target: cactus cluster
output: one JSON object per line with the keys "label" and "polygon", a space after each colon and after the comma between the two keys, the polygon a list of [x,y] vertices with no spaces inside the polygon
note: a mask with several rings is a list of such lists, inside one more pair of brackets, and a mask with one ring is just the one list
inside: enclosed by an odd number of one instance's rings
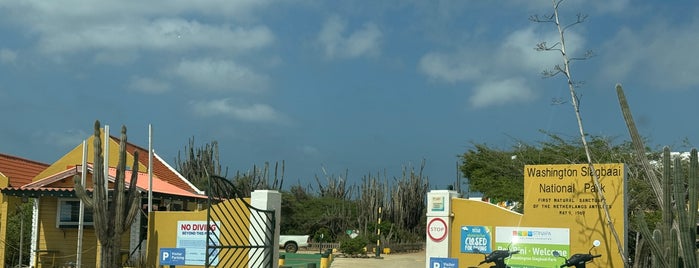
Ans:
{"label": "cactus cluster", "polygon": [[658,178],[646,155],[645,146],[637,130],[621,85],[617,85],[616,89],[622,112],[630,133],[637,160],[642,166],[646,180],[651,186],[657,202],[662,211],[662,219],[655,230],[651,233],[644,218],[644,213],[638,213],[639,230],[644,238],[644,242],[649,244],[652,263],[649,267],[697,267],[696,237],[699,182],[699,161],[697,155],[697,149],[692,149],[690,154],[689,169],[686,173],[678,156],[672,162],[669,147],[664,147],[662,165],[662,176]]}
{"label": "cactus cluster", "polygon": [[108,174],[104,174],[102,147],[100,136],[100,124],[97,120],[94,126],[93,153],[93,190],[91,196],[80,182],[79,176],[74,177],[76,194],[84,203],[86,207],[91,208],[93,212],[94,230],[101,247],[100,252],[100,267],[121,267],[121,237],[124,232],[128,231],[138,212],[140,205],[140,196],[136,186],[138,174],[138,152],[134,152],[134,160],[129,189],[127,191],[125,186],[126,156],[126,127],[122,125],[120,141],[118,162],[112,195],[105,186]]}
{"label": "cactus cluster", "polygon": [[[642,213],[638,213],[639,228],[644,237],[653,237],[646,240],[651,250],[653,267],[697,267],[697,260],[695,246],[696,237],[697,193],[699,186],[699,179],[697,175],[697,170],[699,166],[697,159],[697,149],[691,151],[689,170],[688,174],[684,172],[679,156],[671,161],[669,148],[665,146],[663,156],[663,172],[662,181],[663,189],[662,220],[651,234]],[[685,176],[687,176],[687,186],[685,191]],[[683,266],[678,266],[681,261]]]}

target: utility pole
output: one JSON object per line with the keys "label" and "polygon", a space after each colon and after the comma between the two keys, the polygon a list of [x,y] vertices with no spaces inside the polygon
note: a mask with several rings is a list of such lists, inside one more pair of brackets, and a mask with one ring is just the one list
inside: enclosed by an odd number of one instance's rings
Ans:
{"label": "utility pole", "polygon": [[22,210],[20,210],[20,231],[19,250],[19,260],[18,264],[22,267],[23,241],[24,232],[23,230],[24,214]]}
{"label": "utility pole", "polygon": [[377,259],[381,259],[380,252],[381,251],[380,242],[381,236],[380,238],[381,232],[380,228],[381,220],[382,207],[379,207],[378,209],[378,213],[377,228],[376,226],[377,232],[377,237],[375,253],[375,258]]}

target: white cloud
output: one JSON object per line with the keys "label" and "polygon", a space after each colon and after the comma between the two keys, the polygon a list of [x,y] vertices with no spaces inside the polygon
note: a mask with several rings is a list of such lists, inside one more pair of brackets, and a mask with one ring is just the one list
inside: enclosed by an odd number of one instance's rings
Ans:
{"label": "white cloud", "polygon": [[453,55],[436,52],[432,52],[423,56],[420,60],[419,65],[419,69],[430,78],[449,82],[470,81],[476,79],[482,75],[481,70],[487,63],[484,62],[480,65],[474,64],[475,61],[467,55]]}
{"label": "white cloud", "polygon": [[235,52],[245,51],[267,46],[273,42],[274,37],[270,30],[264,26],[244,27],[233,27],[202,24],[196,21],[189,21],[182,19],[157,19],[152,21],[144,20],[137,20],[106,22],[95,25],[88,24],[77,27],[70,31],[54,30],[43,32],[39,41],[39,46],[42,51],[49,54],[82,51],[86,50],[127,51],[149,50],[166,51],[181,51],[197,49],[214,49]]}
{"label": "white cloud", "polygon": [[545,42],[550,46],[558,42],[554,38],[550,38],[554,35],[552,31],[545,39],[543,34],[535,33],[533,26],[513,32],[508,35],[505,39],[497,54],[498,63],[504,66],[508,65],[523,70],[527,70],[549,68],[561,62],[561,58],[559,53],[555,51],[543,52],[534,49],[538,43]]}
{"label": "white cloud", "polygon": [[[471,44],[467,44],[458,52],[429,52],[420,59],[419,70],[430,78],[450,83],[476,81],[484,79],[491,79],[498,75],[510,75],[525,72],[532,74],[536,74],[546,69],[551,69],[562,62],[561,54],[557,51],[538,51],[534,49],[538,43],[545,42],[550,45],[556,44],[558,36],[554,29],[547,31],[538,31],[532,26],[513,32],[505,37],[498,47],[494,49],[490,46],[481,47]],[[566,35],[566,47],[568,55],[579,56],[579,47],[584,47],[586,41],[581,36],[572,31],[568,31]]]}
{"label": "white cloud", "polygon": [[473,96],[469,99],[469,103],[475,107],[480,108],[493,105],[502,105],[513,102],[527,101],[533,99],[535,93],[526,84],[525,79],[521,78],[509,78],[504,80],[494,81],[489,81],[482,84],[477,87]]}
{"label": "white cloud", "polygon": [[578,0],[573,0],[569,2],[567,1],[563,3],[566,5],[561,7],[567,10],[575,11],[580,10],[586,10],[592,7],[596,13],[602,14],[607,13],[612,13],[623,12],[628,11],[630,4],[630,0],[614,0],[600,1]]}
{"label": "white cloud", "polygon": [[36,133],[33,135],[41,140],[46,144],[49,144],[61,147],[72,147],[80,144],[83,140],[89,136],[87,133],[82,130],[77,130],[74,129],[70,130],[66,130],[62,132],[51,131],[38,133]]}
{"label": "white cloud", "polygon": [[[67,0],[59,2],[35,0],[20,1],[4,1],[0,3],[4,8],[22,10],[24,13],[7,13],[19,17],[23,17],[27,20],[53,22],[59,21],[63,22],[75,18],[74,24],[87,19],[111,18],[127,16],[162,16],[185,13],[185,12],[237,18],[241,16],[247,16],[253,11],[268,5],[274,1],[266,0],[223,0],[191,1],[187,0],[151,1],[146,2],[140,1],[125,1],[95,0],[86,2],[79,0]],[[33,17],[41,14],[43,18]]]}
{"label": "white cloud", "polygon": [[[609,62],[607,64],[603,64],[602,76],[612,79],[617,79],[622,80],[630,73],[635,70],[635,66],[639,65],[644,59],[644,55],[648,52],[639,47],[642,45],[635,43],[641,41],[638,37],[627,28],[622,28],[616,35],[614,39],[605,44],[605,49],[601,52],[605,53],[604,59]],[[616,53],[622,50],[626,51],[621,55],[615,56]],[[612,61],[612,65],[608,64]]]}
{"label": "white cloud", "polygon": [[[160,52],[177,52],[204,49],[222,50],[228,53],[237,53],[270,45],[275,39],[273,34],[265,25],[255,25],[255,11],[268,5],[271,1],[265,0],[237,0],[187,1],[183,0],[163,1],[118,1],[97,0],[87,2],[76,0],[69,0],[60,2],[35,0],[26,1],[0,1],[0,9],[9,11],[3,12],[2,23],[15,25],[30,35],[40,51],[58,60],[62,60],[66,53],[93,52],[97,54],[99,62],[116,63],[133,60],[128,58],[108,57],[116,53],[132,56],[142,50],[150,50]],[[207,18],[204,22],[193,18]]]}
{"label": "white cloud", "polygon": [[148,93],[156,94],[165,92],[170,90],[170,85],[166,82],[151,78],[134,76],[130,80],[128,87],[132,90]]}
{"label": "white cloud", "polygon": [[17,53],[12,50],[4,48],[3,48],[1,49],[0,50],[0,63],[6,63],[4,64],[10,63],[14,63],[17,59]]}
{"label": "white cloud", "polygon": [[138,58],[140,54],[133,51],[125,51],[122,50],[118,51],[104,51],[95,53],[93,58],[95,62],[100,63],[116,65],[124,65],[129,64],[135,62]]}
{"label": "white cloud", "polygon": [[[596,5],[597,11],[601,13],[608,12],[622,12],[626,10],[629,6],[630,2],[630,0],[612,0],[610,1],[604,1],[594,2],[598,5]],[[585,1],[585,3],[589,3],[589,1]]]}
{"label": "white cloud", "polygon": [[255,92],[267,89],[270,78],[265,75],[255,73],[254,71],[230,61],[209,59],[203,59],[199,60],[182,60],[171,72],[189,83],[195,87],[207,90],[229,91],[250,92]]}
{"label": "white cloud", "polygon": [[[435,51],[427,53],[421,58],[418,67],[420,71],[428,77],[437,81],[449,83],[470,83],[476,85],[469,103],[475,107],[482,108],[487,106],[528,101],[534,98],[534,92],[527,84],[525,77],[534,78],[544,70],[551,69],[557,64],[562,63],[561,53],[557,51],[535,51],[537,43],[546,42],[549,46],[558,42],[558,35],[554,28],[537,28],[530,26],[525,28],[511,32],[500,41],[494,41],[493,45],[485,44],[480,40],[465,44],[454,52],[443,52]],[[571,57],[582,56],[579,47],[584,47],[586,40],[574,31],[568,31],[566,35],[566,51]]]}
{"label": "white cloud", "polygon": [[[496,55],[499,65],[503,67],[515,67],[522,71],[537,73],[545,69],[551,69],[557,64],[562,64],[562,58],[559,51],[538,51],[534,49],[538,43],[546,42],[547,46],[553,46],[560,42],[559,34],[551,27],[537,28],[546,30],[544,32],[532,26],[524,29],[518,30],[510,34],[506,37]],[[569,29],[566,33],[566,52],[571,57],[581,57],[580,52],[580,48],[585,46],[585,39],[574,31]],[[555,47],[560,49],[560,46]]]}
{"label": "white cloud", "polygon": [[615,37],[605,44],[601,52],[605,61],[602,65],[600,76],[613,81],[623,81],[627,79],[634,79],[644,84],[664,89],[680,89],[697,88],[699,84],[699,76],[695,73],[699,68],[699,52],[696,48],[696,44],[699,43],[699,20],[695,19],[685,24],[669,24],[663,21],[655,21],[647,26],[634,31],[626,27],[617,32]]}
{"label": "white cloud", "polygon": [[[623,12],[628,11],[630,2],[629,0],[612,0],[600,1],[578,0],[569,0],[563,2],[559,7],[559,12],[573,11],[576,12],[584,12],[593,11],[596,13],[591,15],[595,15],[599,14]],[[517,6],[522,6],[527,13],[538,14],[550,14],[553,10],[553,3],[550,1],[517,0],[512,2]]]}
{"label": "white cloud", "polygon": [[230,99],[218,99],[220,100],[202,101],[191,101],[192,108],[195,114],[206,117],[219,116],[223,116],[244,121],[263,121],[267,122],[272,121],[279,121],[282,116],[271,106],[264,104],[238,105],[234,104]]}
{"label": "white cloud", "polygon": [[317,156],[320,154],[320,150],[316,147],[309,145],[305,145],[300,148],[300,149],[303,154],[307,156]]}
{"label": "white cloud", "polygon": [[331,16],[324,24],[316,39],[323,48],[327,58],[354,58],[364,56],[371,56],[379,53],[382,36],[381,30],[373,23],[365,23],[362,28],[358,29],[347,36],[343,36],[347,27],[346,22],[337,16]]}

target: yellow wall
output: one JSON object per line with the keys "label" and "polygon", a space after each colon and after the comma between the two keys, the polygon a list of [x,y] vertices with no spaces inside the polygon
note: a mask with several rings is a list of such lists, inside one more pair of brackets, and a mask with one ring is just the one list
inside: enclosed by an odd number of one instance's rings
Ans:
{"label": "yellow wall", "polygon": [[[19,197],[1,194],[0,195],[0,238],[2,238],[2,241],[6,241],[7,235],[7,223],[9,219],[9,215],[15,213],[17,206],[21,204],[21,198]],[[0,243],[0,264],[4,264],[6,256],[5,255],[6,247],[5,243]],[[9,179],[0,172],[0,188],[5,188],[9,186]],[[25,223],[24,228],[31,228],[31,223]],[[10,246],[18,247],[19,245],[15,244]],[[28,241],[23,243],[29,243]],[[15,262],[18,260],[14,260]]]}
{"label": "yellow wall", "polygon": [[[524,214],[518,214],[485,202],[460,199],[452,199],[452,210],[454,214],[450,236],[452,242],[450,253],[451,257],[459,259],[460,266],[476,265],[484,259],[482,254],[461,253],[461,238],[460,227],[465,226],[488,226],[493,234],[492,244],[495,244],[495,227],[529,227],[552,228],[568,228],[570,233],[570,253],[588,253],[594,240],[599,240],[602,244],[593,250],[593,254],[603,254],[587,267],[624,267],[622,259],[618,253],[617,244],[606,222],[603,210],[595,200],[597,196],[594,190],[591,177],[586,173],[587,165],[538,165],[525,167],[525,183]],[[621,247],[626,248],[626,241],[625,178],[625,169],[623,164],[596,164],[595,169],[604,173],[599,179],[604,188],[605,197],[610,208],[611,219],[622,243]],[[565,176],[559,176],[551,170],[561,170],[569,173]],[[543,172],[538,175],[532,172],[527,173],[533,168]]]}
{"label": "yellow wall", "polygon": [[[495,226],[520,226],[523,215],[487,202],[456,198],[452,200],[451,208],[455,216],[452,220],[452,230],[449,235],[452,242],[450,256],[453,258],[458,258],[460,267],[476,266],[479,262],[483,260],[483,255],[479,254],[471,254],[461,253],[460,247],[461,245],[461,235],[460,228],[463,226],[488,226],[493,234]],[[494,234],[491,240],[494,244],[495,239]]]}
{"label": "yellow wall", "polygon": [[[149,217],[147,254],[149,266],[159,265],[159,256],[161,248],[177,248],[178,225],[178,221],[207,221],[207,210],[201,210],[199,211],[158,211],[150,213]],[[249,234],[249,226],[250,210],[244,209],[241,211],[235,208],[246,207],[236,199],[230,200],[217,204],[214,210],[225,211],[232,211],[225,216],[237,218],[222,219],[213,215],[212,220],[221,222],[221,237],[230,237],[234,239],[225,243],[230,244],[246,245]],[[247,261],[248,251],[229,253],[222,251],[219,258],[221,263],[227,263],[228,258],[235,259],[241,259]],[[197,268],[202,266],[176,266],[185,268],[188,267]],[[234,204],[231,202],[239,202]]]}
{"label": "yellow wall", "polygon": [[[56,228],[58,198],[54,197],[40,197],[39,225],[39,231],[37,249],[40,253],[36,255],[39,259],[38,267],[51,267],[51,262],[59,266],[69,262],[76,263],[78,232],[77,228]],[[83,230],[82,263],[83,267],[98,267],[100,249],[97,240],[93,227],[86,226]],[[129,232],[125,232],[122,238],[121,250],[128,251],[129,243]]]}
{"label": "yellow wall", "polygon": [[[0,194],[0,238],[3,238],[3,242],[6,239],[8,215],[8,207],[12,207],[9,203],[10,199],[17,199],[9,196],[3,195],[5,194]],[[0,172],[0,188],[6,188],[9,184],[9,179],[4,175]],[[0,243],[0,264],[5,264],[5,243]]]}
{"label": "yellow wall", "polygon": [[[37,254],[39,259],[38,267],[49,267],[52,262],[56,265],[62,265],[67,262],[75,262],[77,251],[77,228],[73,229],[60,229],[56,227],[58,198],[54,197],[41,197],[39,200],[40,204],[39,209],[39,227],[37,250],[41,252]],[[88,267],[96,265],[96,239],[93,228],[85,228],[83,232],[83,255],[82,263]],[[51,251],[44,253],[41,251]]]}
{"label": "yellow wall", "polygon": [[[60,172],[65,171],[66,167],[80,165],[82,164],[82,157],[83,149],[82,143],[81,143],[73,149],[36,176],[34,179],[46,177]],[[119,144],[113,140],[109,138],[109,167],[116,167],[118,164]],[[93,145],[94,136],[90,136],[87,142],[88,151],[87,156],[87,163],[92,163],[94,154]],[[126,165],[130,167],[133,163],[133,156],[127,152],[126,159]],[[139,163],[139,170],[147,170],[147,167]],[[111,131],[113,135],[115,133]],[[102,145],[104,149],[104,143]]]}

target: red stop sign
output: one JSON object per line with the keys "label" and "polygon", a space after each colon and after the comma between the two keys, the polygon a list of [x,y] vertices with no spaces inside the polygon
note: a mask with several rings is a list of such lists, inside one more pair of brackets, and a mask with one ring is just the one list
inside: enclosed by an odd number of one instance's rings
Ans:
{"label": "red stop sign", "polygon": [[431,240],[438,242],[442,241],[447,235],[448,233],[446,222],[443,219],[439,218],[435,218],[429,221],[427,228],[427,233]]}

